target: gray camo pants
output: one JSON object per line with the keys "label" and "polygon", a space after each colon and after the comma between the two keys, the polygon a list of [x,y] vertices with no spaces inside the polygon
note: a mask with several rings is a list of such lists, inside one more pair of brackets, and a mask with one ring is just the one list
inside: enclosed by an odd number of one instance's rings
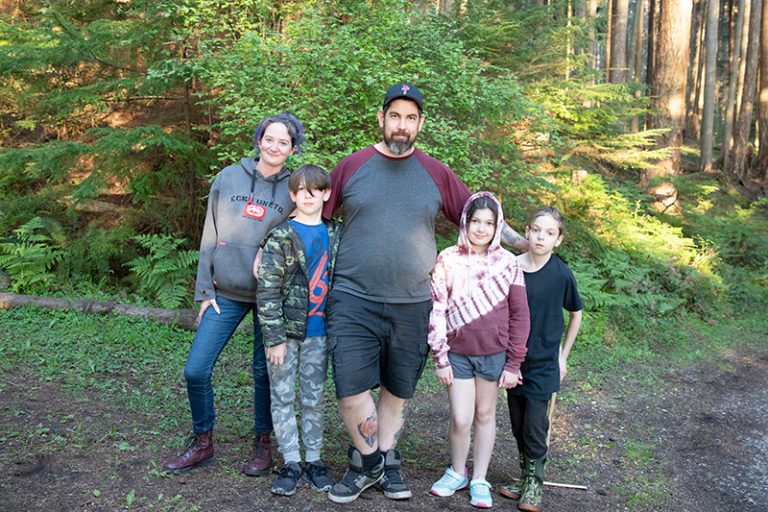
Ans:
{"label": "gray camo pants", "polygon": [[285,462],[301,462],[297,416],[295,405],[297,371],[300,407],[302,439],[305,450],[306,461],[319,460],[323,444],[324,391],[327,375],[328,354],[326,336],[306,337],[303,342],[287,340],[284,364],[277,366],[267,362],[267,367],[270,381],[271,411],[279,452],[283,454]]}

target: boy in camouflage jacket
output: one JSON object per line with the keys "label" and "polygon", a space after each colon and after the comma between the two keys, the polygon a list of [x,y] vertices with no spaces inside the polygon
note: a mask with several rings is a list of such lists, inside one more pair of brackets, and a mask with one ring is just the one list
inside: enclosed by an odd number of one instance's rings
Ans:
{"label": "boy in camouflage jacket", "polygon": [[299,395],[301,406],[302,437],[305,453],[305,477],[314,490],[327,492],[333,484],[320,457],[322,447],[324,395],[328,361],[324,312],[340,231],[334,222],[324,223],[321,217],[322,206],[330,193],[330,179],[321,167],[306,165],[294,171],[289,182],[289,190],[297,208],[297,216],[276,226],[264,240],[258,272],[257,300],[259,320],[263,330],[270,384],[272,417],[279,448],[286,463],[271,488],[271,493],[288,496],[294,494],[302,475],[298,428],[294,406],[296,374],[299,374]]}

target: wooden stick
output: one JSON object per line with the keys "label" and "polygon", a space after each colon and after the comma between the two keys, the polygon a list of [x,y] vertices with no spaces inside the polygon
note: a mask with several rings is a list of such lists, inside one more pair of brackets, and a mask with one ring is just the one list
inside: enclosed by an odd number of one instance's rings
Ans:
{"label": "wooden stick", "polygon": [[547,413],[549,425],[546,442],[547,447],[549,448],[554,416],[555,406],[556,401],[557,397],[557,393],[553,393],[548,405],[548,409]]}
{"label": "wooden stick", "polygon": [[[549,424],[546,443],[548,448],[549,448],[553,423],[556,399],[557,399],[557,393],[553,393],[550,401],[548,405],[548,412],[547,412]],[[561,483],[545,481],[542,483],[546,486],[571,489],[588,490],[587,486],[574,484]]]}
{"label": "wooden stick", "polygon": [[[579,490],[588,490],[588,487],[583,485],[563,483],[556,482],[544,481],[543,485],[551,487],[562,488],[572,489]],[[522,481],[518,478],[517,482],[522,484]]]}
{"label": "wooden stick", "polygon": [[546,486],[562,488],[574,489],[581,490],[588,490],[587,486],[574,484],[561,483],[545,481],[542,483]]}

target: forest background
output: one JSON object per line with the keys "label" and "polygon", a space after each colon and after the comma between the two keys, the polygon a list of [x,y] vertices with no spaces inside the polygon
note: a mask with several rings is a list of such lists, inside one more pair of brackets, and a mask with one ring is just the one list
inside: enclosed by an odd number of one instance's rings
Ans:
{"label": "forest background", "polygon": [[[511,224],[522,231],[527,214],[542,203],[560,207],[570,222],[563,253],[577,274],[590,314],[604,318],[641,308],[662,317],[684,312],[708,315],[731,304],[762,299],[768,274],[768,245],[765,222],[768,119],[768,18],[768,3],[757,0],[468,1],[464,2],[195,0],[175,1],[2,1],[0,32],[0,268],[10,291],[33,294],[106,297],[173,308],[189,306],[208,183],[223,165],[252,153],[252,130],[265,115],[288,110],[302,119],[307,130],[307,145],[292,165],[308,162],[332,168],[343,156],[379,139],[375,115],[387,85],[403,79],[417,84],[425,92],[427,121],[419,142],[426,151],[447,163],[474,190],[491,189],[501,197]],[[455,239],[449,226],[442,231],[444,245]]]}
{"label": "forest background", "polygon": [[[134,307],[190,308],[208,185],[222,166],[252,153],[252,130],[264,116],[289,110],[308,128],[305,149],[291,164],[314,163],[330,169],[344,156],[380,139],[375,115],[387,86],[408,79],[424,91],[426,122],[417,145],[448,164],[473,190],[490,189],[500,197],[511,226],[522,231],[528,213],[547,203],[562,209],[567,219],[565,242],[558,250],[576,274],[585,305],[585,320],[573,356],[572,382],[561,396],[554,437],[553,478],[590,484],[589,495],[564,492],[550,500],[556,510],[656,510],[669,507],[696,510],[762,510],[766,499],[765,393],[768,388],[768,198],[768,0],[367,0],[152,0],[0,0],[0,310],[26,298],[41,305],[52,299],[94,310],[97,301]],[[148,322],[30,309],[0,312],[0,510],[117,509],[200,510],[327,509],[327,501],[315,496],[297,505],[269,501],[268,483],[255,484],[239,474],[239,451],[249,438],[248,337],[239,334],[219,365],[221,470],[171,481],[156,470],[164,455],[181,449],[187,415],[181,371],[191,337],[188,332]],[[414,432],[402,441],[415,487],[426,490],[445,462],[434,456],[434,445],[445,453],[443,391],[426,372],[413,417]],[[329,408],[329,458],[334,473],[342,470],[346,438]],[[455,228],[445,221],[438,226],[440,247],[455,242]],[[395,509],[380,496],[360,502],[359,510]],[[432,510],[435,504],[419,494],[404,509]],[[508,436],[500,436],[496,458],[514,453]],[[515,462],[494,460],[493,471],[507,471]],[[463,509],[455,499],[446,510]]]}

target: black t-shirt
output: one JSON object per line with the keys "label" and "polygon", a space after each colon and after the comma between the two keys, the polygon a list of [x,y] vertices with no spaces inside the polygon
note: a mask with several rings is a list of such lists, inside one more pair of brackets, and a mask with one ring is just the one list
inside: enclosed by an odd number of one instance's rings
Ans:
{"label": "black t-shirt", "polygon": [[523,385],[515,388],[509,389],[508,393],[536,399],[549,399],[560,387],[559,364],[559,350],[564,328],[563,308],[570,312],[583,310],[583,305],[578,292],[575,278],[569,267],[557,256],[553,255],[543,267],[535,272],[524,272],[527,295],[531,318],[531,329],[527,344],[527,355],[521,367],[523,378]]}

